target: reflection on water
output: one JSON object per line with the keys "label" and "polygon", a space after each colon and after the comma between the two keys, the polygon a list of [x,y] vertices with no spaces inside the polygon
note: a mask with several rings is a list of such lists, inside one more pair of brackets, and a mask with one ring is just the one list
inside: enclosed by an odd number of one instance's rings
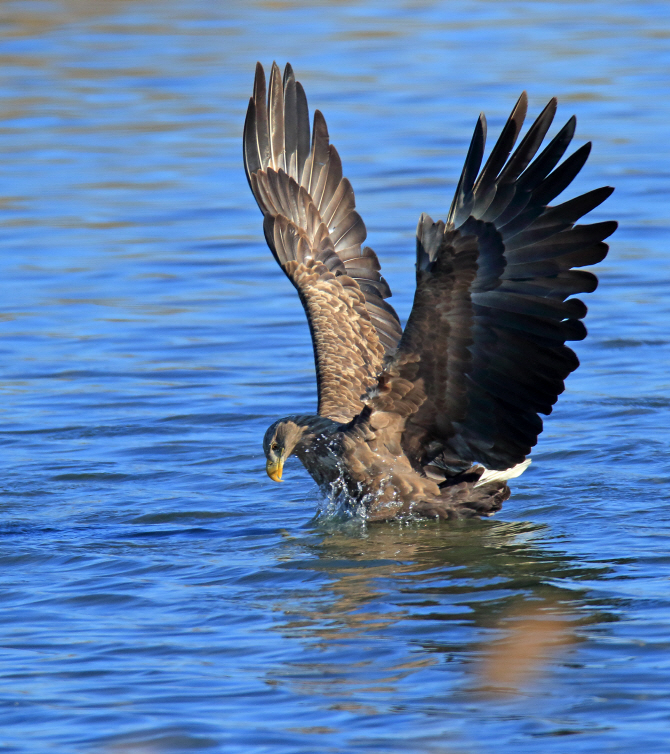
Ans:
{"label": "reflection on water", "polygon": [[509,615],[501,625],[506,631],[506,635],[499,639],[494,639],[484,651],[483,663],[479,671],[480,681],[483,688],[496,693],[518,691],[545,671],[550,661],[556,662],[559,648],[575,640],[568,622],[570,615],[565,613],[559,606],[550,604],[519,611]]}
{"label": "reflection on water", "polygon": [[[459,668],[443,682],[463,689],[515,690],[551,671],[550,663],[578,639],[580,626],[617,618],[590,610],[585,589],[566,589],[561,582],[603,578],[609,568],[578,566],[567,557],[543,549],[532,542],[546,527],[524,523],[460,522],[448,527],[434,523],[376,525],[357,531],[332,531],[307,546],[308,559],[296,558],[290,536],[286,542],[292,554],[285,559],[285,569],[315,570],[327,577],[312,603],[301,596],[290,604],[277,606],[286,616],[277,626],[283,635],[305,641],[315,660],[294,664],[291,676],[304,694],[341,695],[348,684],[372,695],[382,686],[392,694],[397,679],[406,679],[419,670],[446,660]],[[400,635],[423,654],[412,661],[389,662],[382,649],[381,661],[339,664],[330,657],[333,648],[354,647],[362,641],[383,645]]]}
{"label": "reflection on water", "polygon": [[[371,0],[331,3],[180,0],[2,0],[4,78],[0,82],[1,360],[0,475],[0,694],[4,748],[14,752],[352,752],[553,754],[666,750],[668,695],[668,450],[668,266],[667,13],[654,3],[603,3]],[[314,107],[324,111],[401,317],[408,314],[413,291],[414,228],[421,212],[445,216],[476,116],[484,108],[494,137],[522,89],[529,90],[531,115],[557,94],[561,121],[578,114],[577,144],[593,139],[594,150],[574,192],[612,183],[618,190],[592,220],[620,219],[598,291],[588,297],[590,338],[576,346],[583,367],[571,377],[526,472],[496,521],[361,526],[314,520],[317,492],[299,464],[287,464],[283,486],[266,480],[260,442],[271,419],[315,405],[312,349],[300,304],[268,253],[241,163],[241,130],[256,61],[291,61]]]}

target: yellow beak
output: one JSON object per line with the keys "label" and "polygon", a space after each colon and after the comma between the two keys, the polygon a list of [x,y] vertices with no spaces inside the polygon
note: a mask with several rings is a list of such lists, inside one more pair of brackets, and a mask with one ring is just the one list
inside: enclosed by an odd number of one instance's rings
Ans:
{"label": "yellow beak", "polygon": [[273,481],[280,482],[282,481],[283,461],[284,460],[280,459],[275,463],[273,463],[269,460],[267,461],[266,466],[266,470],[268,475]]}

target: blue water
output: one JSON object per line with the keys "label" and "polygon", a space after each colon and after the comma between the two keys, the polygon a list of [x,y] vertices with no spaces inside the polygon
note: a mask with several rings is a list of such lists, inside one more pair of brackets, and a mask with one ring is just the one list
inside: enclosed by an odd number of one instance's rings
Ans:
{"label": "blue water", "polygon": [[[670,738],[670,452],[669,90],[670,14],[665,2],[525,2],[370,0],[332,3],[180,0],[15,0],[1,5],[0,149],[2,178],[0,486],[0,750],[8,752],[165,752],[481,754],[668,751]],[[587,297],[589,338],[575,345],[583,367],[573,375],[533,454],[534,462],[497,518],[481,522],[348,525],[315,518],[321,498],[297,460],[286,465],[284,485],[273,484],[265,475],[260,439],[272,419],[316,405],[311,345],[300,303],[264,245],[259,215],[241,168],[241,130],[256,60],[292,62],[314,108],[323,109],[403,320],[413,295],[414,228],[421,212],[445,216],[477,114],[484,108],[494,137],[522,89],[528,89],[532,116],[558,95],[560,125],[576,112],[579,144],[593,139],[594,153],[569,195],[610,183],[618,190],[591,218],[620,220],[597,292]]]}

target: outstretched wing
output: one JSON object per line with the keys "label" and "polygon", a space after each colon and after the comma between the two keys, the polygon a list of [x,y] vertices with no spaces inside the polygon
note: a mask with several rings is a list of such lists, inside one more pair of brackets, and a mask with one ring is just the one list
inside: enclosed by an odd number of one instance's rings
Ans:
{"label": "outstretched wing", "polygon": [[588,309],[574,294],[596,290],[597,278],[589,272],[572,269],[601,262],[609,248],[603,241],[617,228],[613,221],[578,226],[573,223],[606,199],[614,189],[603,187],[553,207],[548,204],[570,184],[588,157],[591,144],[586,144],[558,165],[572,138],[577,120],[572,117],[543,151],[535,157],[556,112],[556,99],[552,99],[510,157],[525,116],[527,99],[523,92],[481,172],[487,121],[480,115],[446,224],[423,215],[417,229],[417,287],[413,308],[395,359],[395,366],[383,376],[367,410],[374,412],[384,390],[389,391],[394,380],[408,380],[423,389],[423,401],[403,423],[402,446],[414,464],[423,467],[431,464],[455,473],[476,460],[493,469],[507,469],[521,462],[530,451],[543,427],[539,414],[549,414],[569,374],[580,364],[566,341],[583,339],[587,333],[581,321]]}
{"label": "outstretched wing", "polygon": [[295,79],[291,66],[286,66],[283,79],[275,62],[272,67],[266,104],[266,84],[263,66],[257,64],[253,96],[250,101],[244,128],[244,164],[249,184],[263,214],[265,237],[277,261],[298,291],[308,319],[314,347],[319,397],[319,413],[339,421],[348,421],[362,409],[361,396],[379,372],[385,352],[395,350],[402,331],[395,310],[383,300],[391,295],[374,250],[360,247],[366,236],[365,225],[355,209],[354,193],[349,181],[343,177],[340,156],[330,143],[325,120],[319,111],[315,111],[311,143],[307,102],[303,88]]}

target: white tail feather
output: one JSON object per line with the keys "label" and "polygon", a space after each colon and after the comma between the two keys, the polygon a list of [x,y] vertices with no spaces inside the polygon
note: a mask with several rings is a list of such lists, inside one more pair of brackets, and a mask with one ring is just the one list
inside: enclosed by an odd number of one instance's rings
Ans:
{"label": "white tail feather", "polygon": [[520,476],[527,468],[531,464],[531,459],[529,458],[523,462],[505,470],[492,470],[486,469],[480,478],[474,486],[475,488],[485,484],[501,481],[505,481]]}

